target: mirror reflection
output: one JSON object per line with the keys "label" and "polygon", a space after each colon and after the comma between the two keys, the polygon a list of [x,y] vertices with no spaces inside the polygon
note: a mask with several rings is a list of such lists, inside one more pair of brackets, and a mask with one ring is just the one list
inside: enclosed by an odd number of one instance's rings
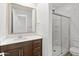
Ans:
{"label": "mirror reflection", "polygon": [[26,7],[16,4],[11,4],[11,33],[30,33],[35,32],[35,10],[32,8]]}

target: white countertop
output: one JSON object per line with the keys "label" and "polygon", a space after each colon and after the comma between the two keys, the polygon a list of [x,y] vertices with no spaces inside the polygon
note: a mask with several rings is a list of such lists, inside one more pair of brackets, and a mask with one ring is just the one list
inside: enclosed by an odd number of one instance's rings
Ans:
{"label": "white countertop", "polygon": [[21,38],[10,38],[3,40],[0,42],[0,46],[11,44],[16,43],[27,41],[34,40],[42,38],[42,36],[38,35],[34,35],[32,36],[28,36]]}

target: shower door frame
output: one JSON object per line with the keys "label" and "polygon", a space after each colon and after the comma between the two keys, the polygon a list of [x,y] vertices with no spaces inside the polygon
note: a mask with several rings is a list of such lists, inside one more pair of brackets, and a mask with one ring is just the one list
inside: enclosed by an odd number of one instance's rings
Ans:
{"label": "shower door frame", "polygon": [[[64,53],[62,53],[62,17],[68,18],[68,23],[69,21],[68,26],[68,35],[69,33],[68,42],[68,50],[70,50],[70,23],[71,25],[70,21],[71,23],[71,18],[67,16],[63,15],[53,12],[52,15],[60,16],[61,20],[60,18],[60,22],[61,28],[60,26],[61,30],[60,29],[61,33],[61,36],[60,34],[61,37],[60,36],[61,41],[60,44],[61,42],[61,54],[59,55],[64,55]],[[52,19],[52,24],[53,22],[52,29],[53,31],[54,27],[54,19]],[[54,40],[53,37],[52,35],[52,38],[52,40]],[[52,48],[52,52],[53,52],[53,47]],[[52,33],[53,36],[54,35],[53,32]],[[52,45],[53,46],[53,42]],[[52,54],[53,54],[54,53],[52,53]]]}

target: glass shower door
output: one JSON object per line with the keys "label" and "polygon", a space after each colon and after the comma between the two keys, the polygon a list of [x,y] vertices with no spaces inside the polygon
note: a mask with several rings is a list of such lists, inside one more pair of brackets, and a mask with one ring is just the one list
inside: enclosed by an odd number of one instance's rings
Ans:
{"label": "glass shower door", "polygon": [[69,46],[69,38],[70,34],[69,29],[69,19],[71,18],[66,17],[62,17],[62,53],[68,52]]}
{"label": "glass shower door", "polygon": [[53,19],[52,23],[53,21],[52,27],[53,25],[52,30],[52,34],[53,44],[52,42],[53,48],[52,47],[53,50],[53,55],[55,55],[56,56],[61,54],[61,17],[57,15],[53,14]]}

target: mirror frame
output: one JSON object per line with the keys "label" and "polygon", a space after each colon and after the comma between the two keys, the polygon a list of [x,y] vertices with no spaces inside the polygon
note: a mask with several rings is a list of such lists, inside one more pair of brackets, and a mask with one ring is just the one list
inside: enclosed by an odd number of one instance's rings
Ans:
{"label": "mirror frame", "polygon": [[[13,20],[13,17],[12,16],[14,15],[12,13],[13,12],[12,9],[13,9],[12,5],[17,5],[25,8],[31,8],[32,9],[32,28],[33,28],[31,33],[36,33],[36,8],[28,7],[28,6],[22,6],[23,5],[15,4],[15,3],[8,3],[8,34],[27,34],[31,32],[23,32],[23,33],[13,33],[13,21],[12,20]],[[34,22],[33,22],[34,21]],[[34,27],[34,28],[33,28]],[[33,30],[34,29],[34,30]]]}

